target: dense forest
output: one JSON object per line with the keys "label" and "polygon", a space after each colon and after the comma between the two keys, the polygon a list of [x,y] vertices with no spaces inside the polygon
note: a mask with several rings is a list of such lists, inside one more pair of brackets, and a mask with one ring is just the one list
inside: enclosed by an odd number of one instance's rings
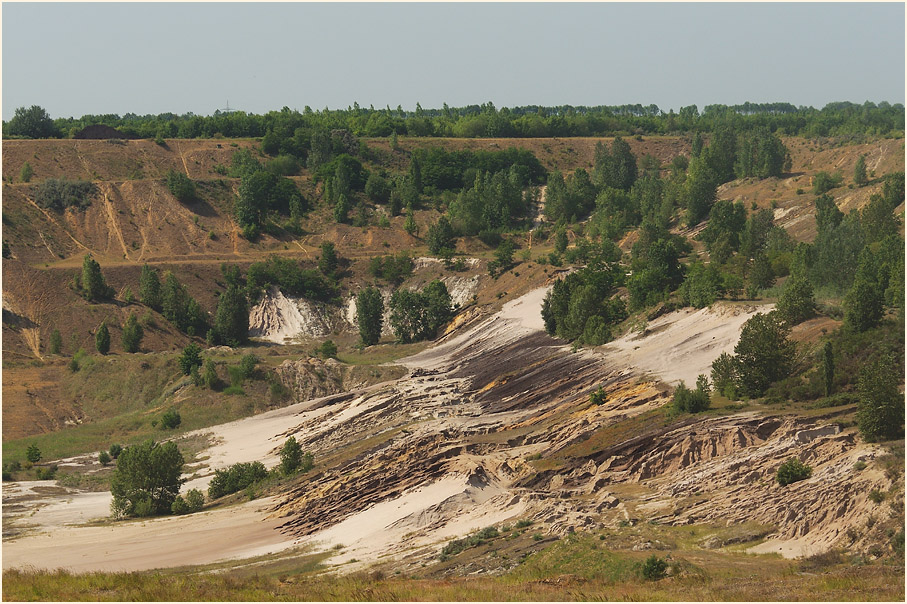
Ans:
{"label": "dense forest", "polygon": [[362,137],[386,137],[392,134],[421,137],[563,137],[633,135],[665,135],[714,131],[719,124],[730,123],[737,129],[766,128],[774,133],[809,137],[869,135],[874,136],[904,136],[904,108],[902,104],[836,102],[819,109],[783,103],[746,103],[739,105],[708,105],[701,111],[694,105],[666,112],[653,105],[524,107],[497,109],[492,102],[458,108],[424,109],[417,103],[416,110],[363,108],[356,104],[344,110],[313,110],[307,105],[302,112],[286,108],[260,115],[239,111],[217,112],[210,116],[164,113],[156,115],[112,114],[52,119],[40,107],[20,108],[9,122],[3,121],[3,136],[32,138],[71,137],[87,126],[100,124],[115,128],[126,136],[142,138],[251,138],[264,137],[266,146],[291,147],[297,157],[307,155],[315,132],[345,129]]}

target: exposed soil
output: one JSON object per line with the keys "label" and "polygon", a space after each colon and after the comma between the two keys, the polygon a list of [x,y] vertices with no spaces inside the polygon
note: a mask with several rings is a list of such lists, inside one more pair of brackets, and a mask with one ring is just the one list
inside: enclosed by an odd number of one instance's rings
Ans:
{"label": "exposed soil", "polygon": [[[475,319],[424,352],[405,360],[411,375],[393,382],[312,400],[204,431],[213,439],[205,466],[186,487],[204,488],[214,468],[254,459],[276,465],[278,447],[292,434],[315,456],[318,467],[262,507],[262,503],[149,522],[150,531],[137,531],[138,522],[98,527],[55,527],[52,541],[41,527],[4,545],[4,567],[23,565],[110,568],[111,555],[124,555],[117,568],[150,568],[162,564],[161,552],[198,534],[166,564],[191,559],[195,563],[298,546],[336,553],[330,561],[346,572],[379,560],[407,567],[434,559],[445,541],[485,526],[531,517],[540,533],[554,536],[648,520],[666,524],[758,522],[770,527],[759,550],[799,556],[848,541],[848,529],[865,523],[870,489],[887,489],[891,480],[877,469],[853,470],[853,462],[877,458],[880,448],[857,441],[852,430],[840,431],[833,414],[806,420],[752,411],[723,416],[692,417],[678,422],[656,420],[645,428],[605,444],[598,436],[636,418],[653,417],[669,399],[669,390],[643,377],[631,355],[619,348],[576,353],[540,332],[539,308],[545,288],[505,304],[498,314]],[[717,308],[712,318],[706,310],[691,326],[688,312],[668,314],[651,339],[689,336],[688,349],[673,347],[674,355],[715,355],[721,351],[695,331],[726,322],[727,309]],[[780,462],[794,455],[816,468],[811,479],[782,488],[771,480]],[[608,392],[606,404],[590,405],[589,392],[600,385]],[[238,531],[250,531],[246,546],[237,539]],[[50,543],[57,545],[57,556],[46,555]],[[136,542],[135,556],[122,553]],[[665,357],[665,368],[681,360]]]}

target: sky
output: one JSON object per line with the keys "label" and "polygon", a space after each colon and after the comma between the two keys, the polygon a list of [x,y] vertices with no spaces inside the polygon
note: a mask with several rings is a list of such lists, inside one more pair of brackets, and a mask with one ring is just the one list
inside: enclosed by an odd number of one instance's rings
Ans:
{"label": "sky", "polygon": [[495,106],[656,104],[665,111],[683,106],[777,101],[820,108],[831,101],[905,102],[905,4],[900,3],[183,3],[58,3],[2,2],[2,118],[9,121],[17,107],[40,105],[54,118],[111,113],[157,114],[166,112],[208,115],[227,106],[254,114],[281,109],[368,107],[436,108],[493,102]]}

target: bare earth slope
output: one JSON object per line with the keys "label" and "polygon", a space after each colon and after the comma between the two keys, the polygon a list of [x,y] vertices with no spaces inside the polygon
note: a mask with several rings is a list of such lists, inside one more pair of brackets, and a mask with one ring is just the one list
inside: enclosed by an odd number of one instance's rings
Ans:
{"label": "bare earth slope", "polygon": [[[723,520],[733,524],[757,521],[769,527],[768,538],[757,550],[796,555],[819,551],[847,539],[847,529],[863,523],[871,488],[887,489],[889,480],[878,471],[855,472],[853,462],[878,456],[878,448],[860,443],[851,430],[841,432],[831,416],[799,419],[746,410],[723,416],[694,417],[667,425],[656,410],[667,402],[666,389],[650,378],[675,379],[671,367],[688,355],[715,356],[733,346],[733,324],[716,333],[729,311],[748,315],[756,309],[722,308],[702,313],[691,327],[689,313],[673,313],[657,325],[651,342],[684,334],[686,343],[669,348],[676,357],[645,356],[648,337],[639,339],[637,352],[620,345],[576,354],[540,331],[539,306],[545,290],[537,290],[505,306],[502,311],[450,335],[433,348],[406,360],[412,374],[395,382],[310,401],[209,430],[213,443],[207,465],[187,487],[204,488],[214,468],[256,459],[275,465],[277,448],[291,434],[313,453],[319,465],[282,495],[190,516],[98,526],[60,526],[53,515],[32,517],[32,534],[4,542],[3,568],[25,566],[94,569],[142,569],[255,555],[299,546],[336,553],[330,561],[345,572],[380,560],[411,570],[435,558],[445,541],[485,526],[529,516],[543,534],[556,535],[647,520],[678,525]],[[782,491],[771,479],[778,463],[794,454],[816,468],[813,477]],[[628,421],[640,421],[637,433],[607,440],[602,436]],[[600,384],[609,393],[602,406],[589,405],[589,392]],[[97,496],[89,506],[100,516],[106,502]]]}

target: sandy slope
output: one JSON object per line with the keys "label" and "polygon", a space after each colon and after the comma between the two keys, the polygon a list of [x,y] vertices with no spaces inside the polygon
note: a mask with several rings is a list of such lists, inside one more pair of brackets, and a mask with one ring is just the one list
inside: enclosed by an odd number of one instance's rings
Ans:
{"label": "sandy slope", "polygon": [[[761,427],[741,441],[733,422],[754,422],[753,418],[705,419],[703,435],[728,433],[717,449],[710,441],[686,443],[682,427],[673,438],[677,443],[639,440],[637,454],[594,460],[566,475],[535,474],[523,461],[530,453],[566,446],[599,427],[664,403],[664,396],[648,382],[638,383],[633,374],[651,373],[666,381],[682,379],[691,384],[721,352],[732,351],[743,322],[762,307],[722,303],[711,309],[677,311],[651,322],[644,337],[633,334],[594,351],[571,355],[564,346],[543,335],[540,308],[547,290],[541,288],[505,305],[500,312],[401,362],[413,370],[412,376],[340,396],[309,401],[198,432],[210,434],[214,444],[207,451],[207,465],[184,488],[205,488],[213,470],[241,461],[262,460],[268,467],[277,463],[277,449],[291,433],[317,455],[356,443],[364,430],[411,426],[379,451],[321,474],[278,499],[257,501],[187,516],[93,526],[61,526],[69,519],[86,520],[106,512],[108,494],[69,495],[43,502],[47,505],[32,517],[33,533],[4,543],[3,566],[67,567],[76,570],[135,570],[246,557],[302,545],[321,551],[343,546],[332,560],[343,572],[382,559],[399,558],[420,549],[425,557],[434,555],[445,540],[526,514],[550,523],[550,531],[565,531],[583,523],[610,522],[600,514],[611,499],[598,477],[636,481],[662,471],[669,502],[681,476],[698,474],[700,459],[677,456],[691,448],[729,456],[739,450],[766,460],[764,472],[779,454],[762,446]],[[469,436],[535,424],[586,401],[593,383],[607,383],[613,394],[606,405],[569,413],[525,444],[504,442],[472,452]],[[811,445],[827,457],[845,453],[853,444],[831,434]],[[504,375],[499,369],[518,356],[529,364]],[[519,356],[532,346],[539,347],[535,358]],[[800,447],[795,439],[785,437],[785,447]],[[576,491],[593,497],[574,499],[568,494]],[[691,519],[709,511],[690,508]],[[779,545],[783,553],[805,551]],[[400,479],[409,481],[403,489],[394,486]],[[621,503],[613,513],[627,514]],[[793,536],[779,533],[778,541]]]}
{"label": "sandy slope", "polygon": [[604,350],[610,357],[618,359],[639,370],[650,373],[669,383],[676,383],[682,380],[691,387],[700,373],[709,376],[712,362],[723,352],[732,354],[739,337],[743,323],[757,312],[768,313],[774,305],[747,305],[719,302],[711,307],[697,310],[685,309],[664,315],[649,323],[645,334],[631,333],[605,346]]}

